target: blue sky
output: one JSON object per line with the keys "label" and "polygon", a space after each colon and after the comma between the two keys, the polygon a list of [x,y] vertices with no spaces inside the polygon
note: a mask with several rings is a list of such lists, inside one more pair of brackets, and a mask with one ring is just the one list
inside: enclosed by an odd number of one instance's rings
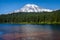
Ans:
{"label": "blue sky", "polygon": [[26,4],[35,4],[41,7],[51,9],[53,10],[60,9],[60,0],[0,0],[0,14],[3,14],[8,13],[21,8],[22,7]]}

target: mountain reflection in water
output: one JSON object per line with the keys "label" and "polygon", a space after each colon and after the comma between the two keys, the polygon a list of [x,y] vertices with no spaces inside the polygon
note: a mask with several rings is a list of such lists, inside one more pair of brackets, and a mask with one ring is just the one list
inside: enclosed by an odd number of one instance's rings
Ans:
{"label": "mountain reflection in water", "polygon": [[60,40],[60,31],[59,33],[60,29],[60,25],[37,25],[25,24],[0,24],[0,40]]}

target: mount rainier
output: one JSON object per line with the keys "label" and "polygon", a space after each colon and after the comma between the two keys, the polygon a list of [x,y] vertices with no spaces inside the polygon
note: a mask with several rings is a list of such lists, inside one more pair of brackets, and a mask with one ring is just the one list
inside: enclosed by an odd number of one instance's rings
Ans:
{"label": "mount rainier", "polygon": [[13,11],[16,12],[52,12],[52,10],[48,9],[41,8],[38,6],[34,4],[26,4],[25,6],[18,10]]}

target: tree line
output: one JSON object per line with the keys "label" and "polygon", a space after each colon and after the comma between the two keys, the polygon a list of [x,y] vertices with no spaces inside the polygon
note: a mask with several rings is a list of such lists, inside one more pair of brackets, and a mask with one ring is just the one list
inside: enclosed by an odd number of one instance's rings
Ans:
{"label": "tree line", "polygon": [[60,24],[60,10],[56,10],[58,11],[48,12],[35,12],[37,13],[33,12],[28,12],[30,13],[26,12],[21,12],[8,14],[4,14],[0,15],[0,23],[24,23],[22,24],[26,23],[39,24]]}

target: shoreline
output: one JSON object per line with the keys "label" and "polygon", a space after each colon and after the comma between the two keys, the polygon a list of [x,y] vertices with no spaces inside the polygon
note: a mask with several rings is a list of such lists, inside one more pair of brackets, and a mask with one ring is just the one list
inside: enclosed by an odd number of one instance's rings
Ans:
{"label": "shoreline", "polygon": [[10,22],[12,23],[6,22],[8,23],[0,23],[1,24],[60,24],[60,22],[22,22],[16,23]]}

